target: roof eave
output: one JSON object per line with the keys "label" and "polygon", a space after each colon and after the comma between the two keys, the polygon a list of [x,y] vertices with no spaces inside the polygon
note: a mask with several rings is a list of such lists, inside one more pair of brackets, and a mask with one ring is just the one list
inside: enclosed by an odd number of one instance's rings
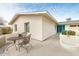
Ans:
{"label": "roof eave", "polygon": [[21,14],[23,13],[17,14],[15,15],[9,23],[11,25],[16,21],[17,17],[19,17],[21,15],[39,15],[37,14],[42,15],[46,15],[52,19],[57,25],[58,23],[54,17],[49,14],[51,13],[49,13],[45,11],[45,12],[32,13],[26,13],[28,14],[25,13]]}

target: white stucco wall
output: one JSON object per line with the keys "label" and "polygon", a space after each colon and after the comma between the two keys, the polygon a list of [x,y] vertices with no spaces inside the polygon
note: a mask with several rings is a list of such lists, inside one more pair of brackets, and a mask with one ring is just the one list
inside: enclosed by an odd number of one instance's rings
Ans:
{"label": "white stucco wall", "polygon": [[42,16],[40,16],[34,15],[36,16],[32,15],[33,16],[29,15],[31,16],[21,16],[17,18],[19,19],[15,21],[13,25],[13,33],[15,33],[14,25],[17,24],[17,32],[20,33],[24,32],[24,23],[29,22],[29,27],[31,35],[32,33],[32,38],[40,40],[42,39]]}
{"label": "white stucco wall", "polygon": [[43,37],[41,38],[45,39],[55,34],[56,34],[57,31],[56,26],[57,26],[55,22],[54,22],[50,19],[44,16],[43,15],[43,20],[42,25],[43,23],[42,28],[42,33]]}

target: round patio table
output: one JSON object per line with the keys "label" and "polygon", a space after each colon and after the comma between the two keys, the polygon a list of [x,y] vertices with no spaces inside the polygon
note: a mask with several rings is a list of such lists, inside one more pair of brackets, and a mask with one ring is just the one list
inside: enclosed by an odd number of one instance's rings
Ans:
{"label": "round patio table", "polygon": [[17,37],[11,37],[6,40],[11,41],[13,41],[15,45],[17,39],[18,40],[23,39],[23,36],[20,34],[19,33]]}
{"label": "round patio table", "polygon": [[13,41],[14,44],[11,46],[15,45],[17,51],[17,47],[16,44],[15,44],[17,40],[20,40],[24,38],[22,37],[11,37],[7,39],[9,41]]}
{"label": "round patio table", "polygon": [[13,41],[15,45],[16,41],[16,40],[20,40],[22,38],[16,37],[11,37],[6,40],[11,41]]}

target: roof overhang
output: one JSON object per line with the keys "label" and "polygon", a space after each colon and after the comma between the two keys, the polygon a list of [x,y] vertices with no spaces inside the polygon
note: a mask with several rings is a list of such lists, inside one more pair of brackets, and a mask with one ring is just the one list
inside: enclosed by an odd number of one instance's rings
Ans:
{"label": "roof overhang", "polygon": [[43,15],[47,17],[48,17],[57,24],[58,24],[58,23],[54,17],[50,15],[47,11],[43,11],[45,12],[37,12],[25,13],[20,13],[15,15],[9,23],[11,25],[16,21],[18,17],[22,16],[31,15]]}
{"label": "roof overhang", "polygon": [[73,20],[69,21],[61,22],[57,23],[60,25],[62,24],[67,25],[79,24],[79,20]]}

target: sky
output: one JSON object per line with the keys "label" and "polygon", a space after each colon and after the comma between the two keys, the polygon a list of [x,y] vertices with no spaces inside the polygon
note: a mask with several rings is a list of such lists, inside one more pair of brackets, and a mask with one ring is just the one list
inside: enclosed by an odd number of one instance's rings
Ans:
{"label": "sky", "polygon": [[56,20],[60,22],[65,21],[66,21],[67,18],[71,18],[73,20],[79,20],[79,4],[77,3],[11,3],[13,4],[9,3],[0,3],[0,17],[1,17],[5,20],[9,22],[10,22],[10,21],[16,13],[21,13],[24,12],[22,13],[26,12],[24,13],[28,12],[39,11],[48,11]]}

